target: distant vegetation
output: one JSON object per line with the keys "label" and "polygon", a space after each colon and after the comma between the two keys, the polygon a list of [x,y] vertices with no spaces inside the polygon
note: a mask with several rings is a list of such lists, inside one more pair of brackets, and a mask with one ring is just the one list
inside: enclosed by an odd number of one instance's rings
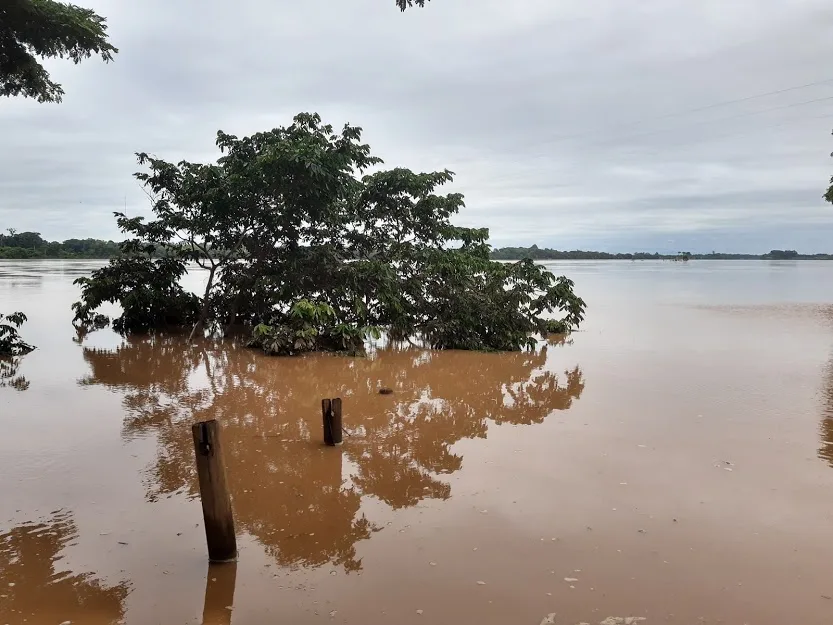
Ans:
{"label": "distant vegetation", "polygon": [[66,259],[107,259],[119,254],[119,244],[115,242],[92,239],[69,239],[62,242],[50,242],[43,239],[39,233],[33,232],[18,232],[14,229],[9,229],[6,234],[0,234],[0,259],[41,259],[45,258]]}
{"label": "distant vegetation", "polygon": [[[534,245],[530,247],[512,247],[496,248],[491,251],[491,259],[496,260],[664,260],[686,261],[692,259],[703,260],[752,260],[756,259],[771,260],[833,260],[833,254],[800,254],[794,250],[773,250],[763,255],[723,253],[698,254],[687,252],[679,252],[675,254],[664,254],[644,252],[628,253],[612,253],[580,250],[562,251]],[[7,234],[0,234],[0,259],[109,259],[119,255],[120,243],[90,238],[82,239],[69,239],[62,242],[45,241],[38,232],[19,232],[10,228]],[[163,256],[165,251],[161,247],[150,255],[156,257]]]}
{"label": "distant vegetation", "polygon": [[497,260],[519,260],[523,259],[542,260],[673,260],[682,261],[694,259],[699,260],[752,260],[756,259],[771,260],[797,259],[802,260],[833,260],[833,254],[814,254],[810,255],[800,254],[794,250],[772,250],[768,253],[763,255],[723,253],[712,252],[708,254],[698,254],[687,252],[679,252],[675,254],[665,254],[641,252],[631,253],[613,253],[577,250],[571,251],[562,251],[546,248],[541,248],[534,245],[530,247],[511,247],[497,248],[492,251],[491,258]]}

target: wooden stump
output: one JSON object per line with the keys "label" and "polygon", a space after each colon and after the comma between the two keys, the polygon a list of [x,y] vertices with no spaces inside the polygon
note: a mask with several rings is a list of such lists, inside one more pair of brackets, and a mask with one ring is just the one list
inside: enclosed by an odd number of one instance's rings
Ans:
{"label": "wooden stump", "polygon": [[237,548],[232,509],[227,484],[223,457],[219,423],[215,420],[192,424],[192,430],[200,492],[210,562],[227,562],[235,560],[237,556]]}
{"label": "wooden stump", "polygon": [[322,406],[323,434],[325,444],[329,446],[341,445],[343,441],[342,432],[342,403],[341,398],[335,398],[333,399],[322,399]]}

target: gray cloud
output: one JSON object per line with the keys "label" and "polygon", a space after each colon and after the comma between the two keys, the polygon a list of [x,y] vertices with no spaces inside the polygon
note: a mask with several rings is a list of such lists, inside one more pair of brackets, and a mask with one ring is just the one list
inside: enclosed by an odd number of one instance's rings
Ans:
{"label": "gray cloud", "polygon": [[[433,0],[428,8],[400,13],[390,0],[332,0],[279,1],[159,0],[131,3],[109,0],[84,0],[108,18],[112,39],[121,51],[114,63],[48,64],[68,92],[62,105],[44,105],[22,100],[0,100],[0,226],[36,230],[54,240],[75,236],[117,237],[110,211],[146,212],[147,200],[132,177],[135,151],[151,151],[170,159],[213,160],[215,130],[244,134],[287,123],[296,112],[317,110],[336,127],[347,121],[364,126],[365,137],[387,164],[423,169],[450,168],[458,174],[453,189],[467,194],[460,224],[490,226],[494,244],[537,244],[617,250],[682,248],[759,251],[788,246],[807,251],[833,251],[833,209],[820,198],[833,170],[833,98],[832,41],[833,11],[828,0],[647,0],[636,4],[612,0],[479,0]],[[824,80],[824,84],[696,111],[713,104]]]}

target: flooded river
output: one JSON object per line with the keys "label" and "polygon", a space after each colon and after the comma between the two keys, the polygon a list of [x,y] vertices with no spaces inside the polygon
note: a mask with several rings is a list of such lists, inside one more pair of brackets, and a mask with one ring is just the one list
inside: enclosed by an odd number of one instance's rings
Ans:
{"label": "flooded river", "polygon": [[[558,625],[630,623],[809,625],[833,624],[833,262],[554,262],[554,270],[571,276],[588,304],[587,324],[567,341],[544,343],[536,352],[501,354],[378,349],[365,359],[324,355],[282,360],[218,342],[189,346],[177,337],[124,340],[106,329],[79,340],[70,324],[77,289],[70,282],[98,265],[90,262],[0,262],[0,311],[23,310],[30,316],[23,337],[39,347],[0,383],[0,624],[256,624],[293,623],[538,625],[549,616]],[[190,423],[211,418],[220,420],[240,550],[238,564],[208,566]],[[320,400],[343,397],[345,440],[341,448],[323,447]]]}

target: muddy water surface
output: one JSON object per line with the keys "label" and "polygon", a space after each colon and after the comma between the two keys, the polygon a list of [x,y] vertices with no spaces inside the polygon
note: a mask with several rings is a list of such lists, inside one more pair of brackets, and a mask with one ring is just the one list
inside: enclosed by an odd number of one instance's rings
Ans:
{"label": "muddy water surface", "polygon": [[[26,338],[40,348],[3,372],[0,407],[0,623],[260,624],[285,623],[417,623],[540,624],[550,613],[558,624],[618,622],[608,617],[644,617],[644,623],[828,624],[833,622],[833,286],[833,262],[565,263],[554,266],[574,278],[590,309],[586,327],[566,341],[550,341],[533,353],[487,354],[380,349],[367,358],[316,356],[293,359],[268,358],[238,346],[207,342],[189,347],[177,336],[123,340],[106,330],[78,339],[70,326],[73,278],[91,271],[95,262],[0,262],[0,309],[27,311]],[[208,418],[221,420],[240,549],[238,564],[208,567],[189,424]],[[321,446],[320,399],[338,396],[344,399],[345,444],[340,449]]]}

